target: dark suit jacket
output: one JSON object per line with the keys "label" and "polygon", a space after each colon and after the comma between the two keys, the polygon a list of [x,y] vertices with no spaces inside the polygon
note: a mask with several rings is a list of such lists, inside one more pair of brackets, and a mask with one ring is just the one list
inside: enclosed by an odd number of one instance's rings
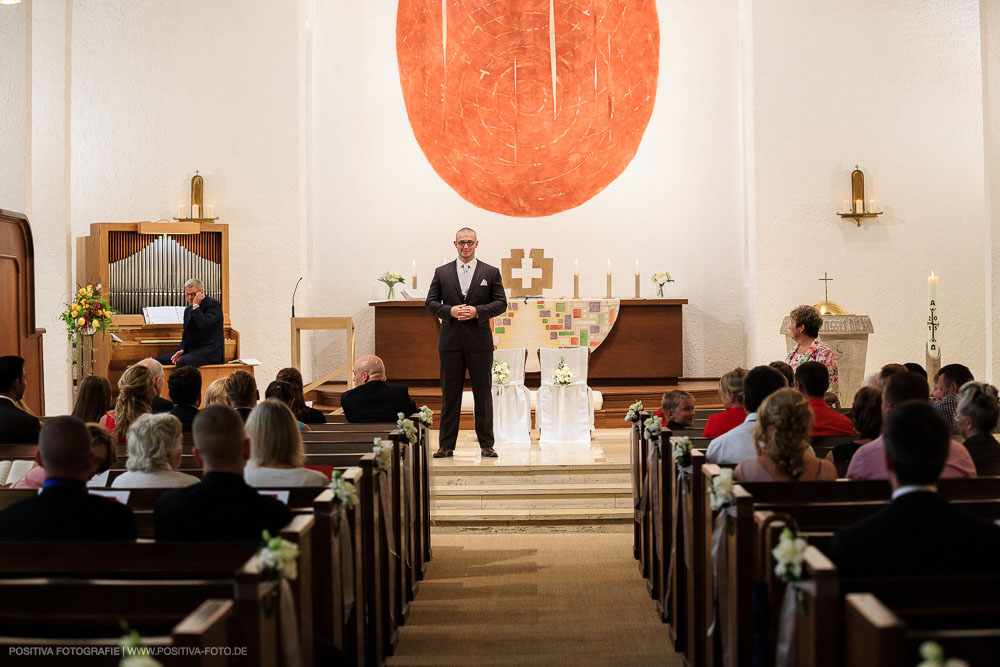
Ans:
{"label": "dark suit jacket", "polygon": [[962,443],[972,458],[979,476],[994,476],[1000,473],[1000,445],[992,434],[972,435]]}
{"label": "dark suit jacket", "polygon": [[39,541],[66,540],[134,540],[137,536],[136,523],[132,512],[127,506],[110,499],[88,494],[82,483],[77,486],[49,486],[38,495],[21,501],[0,512],[0,540]]}
{"label": "dark suit jacket", "polygon": [[348,421],[354,423],[379,423],[396,422],[401,411],[408,419],[417,409],[415,403],[409,395],[407,386],[398,384],[390,384],[380,380],[375,380],[354,388],[341,395],[341,404]]}
{"label": "dark suit jacket", "polygon": [[184,309],[184,322],[182,339],[180,348],[187,354],[194,354],[207,359],[211,363],[220,364],[224,362],[224,351],[223,312],[220,303],[210,297],[205,296],[198,309],[194,309],[190,304]]}
{"label": "dark suit jacket", "polygon": [[182,422],[182,433],[191,433],[194,419],[198,415],[199,410],[193,406],[181,404],[174,404],[170,413]]}
{"label": "dark suit jacket", "polygon": [[239,408],[235,408],[235,410],[241,417],[244,423],[246,422],[253,408],[241,407]]}
{"label": "dark suit jacket", "polygon": [[0,443],[9,444],[20,444],[37,443],[41,425],[38,419],[15,406],[13,402],[4,398],[0,398]]}
{"label": "dark suit jacket", "polygon": [[[151,412],[155,414],[164,413],[170,413],[174,406],[172,402],[159,396],[155,396],[151,405]],[[111,409],[114,409],[113,405]]]}
{"label": "dark suit jacket", "polygon": [[306,411],[302,414],[296,415],[297,419],[303,423],[308,424],[326,423],[326,417],[324,413],[312,407],[306,406]]}
{"label": "dark suit jacket", "polygon": [[[506,311],[507,301],[499,269],[478,260],[466,297],[462,296],[456,262],[452,261],[436,269],[425,302],[427,311],[441,320],[439,340],[439,351],[467,351],[492,352],[494,348],[490,319]],[[475,305],[478,315],[476,319],[461,321],[451,317],[450,310],[454,305]]]}
{"label": "dark suit jacket", "polygon": [[155,536],[157,540],[246,540],[259,541],[265,528],[274,536],[291,520],[291,514],[284,504],[274,499],[263,496],[246,484],[242,476],[232,473],[212,472],[204,474],[202,482],[164,494],[156,504],[154,512]]}
{"label": "dark suit jacket", "polygon": [[831,545],[830,556],[844,576],[865,576],[947,574],[1000,571],[1000,527],[990,524],[948,503],[933,492],[917,491],[899,497],[877,513],[835,535]]}

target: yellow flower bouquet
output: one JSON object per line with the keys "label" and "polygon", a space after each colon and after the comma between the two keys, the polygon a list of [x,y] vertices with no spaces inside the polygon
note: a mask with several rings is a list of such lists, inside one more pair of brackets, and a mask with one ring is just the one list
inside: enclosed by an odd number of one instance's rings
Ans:
{"label": "yellow flower bouquet", "polygon": [[110,329],[112,325],[112,318],[113,312],[107,299],[102,293],[103,285],[99,284],[95,286],[91,284],[78,289],[71,302],[65,304],[65,308],[60,317],[66,324],[68,339],[75,347],[79,346],[85,336],[90,336]]}

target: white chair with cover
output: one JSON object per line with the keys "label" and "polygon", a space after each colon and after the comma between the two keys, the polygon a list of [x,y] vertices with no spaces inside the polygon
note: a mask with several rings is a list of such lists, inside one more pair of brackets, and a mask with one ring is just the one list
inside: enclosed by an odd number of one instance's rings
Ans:
{"label": "white chair with cover", "polygon": [[[536,425],[540,430],[540,443],[589,443],[594,421],[594,410],[591,390],[587,385],[587,378],[589,349],[584,347],[562,349],[540,348],[541,385],[537,393],[536,410]],[[574,375],[569,385],[557,385],[552,378],[561,359]]]}
{"label": "white chair with cover", "polygon": [[493,418],[493,430],[496,444],[530,444],[530,402],[529,393],[524,384],[525,364],[527,352],[526,348],[494,350],[494,361],[503,362],[508,365],[510,373],[509,379],[503,384],[498,384],[494,376],[492,383],[494,413]]}

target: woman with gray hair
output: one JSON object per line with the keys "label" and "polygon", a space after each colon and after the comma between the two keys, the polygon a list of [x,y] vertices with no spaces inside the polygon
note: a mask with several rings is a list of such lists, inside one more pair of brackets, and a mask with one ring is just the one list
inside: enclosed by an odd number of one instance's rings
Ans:
{"label": "woman with gray hair", "polygon": [[971,381],[964,384],[959,391],[959,401],[957,406],[956,421],[961,436],[965,439],[963,444],[974,461],[979,476],[1000,474],[1000,444],[992,434],[1000,418],[1000,404],[997,387],[984,383]]}
{"label": "woman with gray hair", "polygon": [[176,471],[180,464],[182,453],[182,426],[180,421],[172,414],[143,414],[129,427],[127,448],[128,458],[126,465],[127,472],[117,477],[112,484],[112,488],[167,488],[186,487],[199,481],[197,477]]}
{"label": "woman with gray hair", "polygon": [[802,305],[790,311],[789,334],[796,344],[789,352],[785,360],[793,369],[806,361],[817,361],[827,367],[829,375],[829,391],[839,395],[839,378],[836,358],[833,352],[824,342],[819,339],[819,333],[823,320],[818,310],[814,306]]}

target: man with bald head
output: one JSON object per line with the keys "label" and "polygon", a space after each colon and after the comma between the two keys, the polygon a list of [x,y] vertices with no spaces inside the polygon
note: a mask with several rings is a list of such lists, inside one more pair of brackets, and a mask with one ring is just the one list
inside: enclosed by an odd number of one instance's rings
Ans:
{"label": "man with bald head", "polygon": [[0,540],[40,541],[63,540],[134,540],[137,536],[137,527],[132,511],[126,506],[104,497],[88,494],[86,484],[97,468],[89,434],[83,421],[73,416],[62,416],[48,420],[40,433],[39,450],[46,477],[42,491],[38,495],[19,502],[0,512]]}
{"label": "man with bald head", "polygon": [[417,410],[415,403],[409,395],[406,385],[387,383],[384,362],[376,355],[367,355],[359,358],[354,364],[353,373],[354,388],[344,393],[340,399],[347,420],[352,423],[383,423],[396,422],[401,411],[407,418]]}
{"label": "man with bald head", "polygon": [[260,541],[263,529],[275,535],[291,520],[291,514],[284,504],[272,498],[261,495],[244,481],[244,467],[250,453],[250,446],[241,417],[226,405],[212,405],[199,412],[193,423],[194,455],[204,472],[201,482],[163,495],[157,503],[154,512],[155,536],[157,540],[241,540]]}
{"label": "man with bald head", "polygon": [[156,394],[151,404],[151,409],[152,413],[162,413],[171,412],[174,406],[173,402],[164,398],[160,395],[162,391],[164,379],[164,373],[162,364],[154,358],[146,358],[136,363],[146,367],[152,372],[154,380],[154,386]]}

